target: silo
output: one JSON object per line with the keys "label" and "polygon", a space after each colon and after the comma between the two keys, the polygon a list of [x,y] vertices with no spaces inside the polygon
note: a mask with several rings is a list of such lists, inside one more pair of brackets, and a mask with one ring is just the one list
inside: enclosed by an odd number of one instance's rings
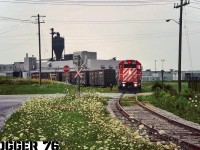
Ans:
{"label": "silo", "polygon": [[57,31],[57,37],[56,35],[53,39],[53,49],[56,56],[56,61],[58,61],[62,59],[62,55],[64,48],[64,38],[60,37],[60,35]]}

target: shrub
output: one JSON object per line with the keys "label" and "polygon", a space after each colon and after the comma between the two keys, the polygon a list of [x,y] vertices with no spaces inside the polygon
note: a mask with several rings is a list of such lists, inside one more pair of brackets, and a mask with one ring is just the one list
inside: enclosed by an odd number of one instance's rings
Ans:
{"label": "shrub", "polygon": [[153,86],[152,85],[152,90],[155,91],[159,89],[162,89],[166,92],[170,93],[172,95],[177,96],[178,94],[177,95],[177,90],[171,85],[169,85],[163,84],[159,82],[155,82]]}
{"label": "shrub", "polygon": [[188,89],[184,91],[182,95],[184,95],[182,96],[188,99],[191,98],[194,98],[196,93],[195,91],[191,89]]}
{"label": "shrub", "polygon": [[12,82],[13,82],[11,77],[8,77],[0,76],[0,84],[12,84]]}
{"label": "shrub", "polygon": [[[25,85],[30,84],[39,83],[39,79],[28,79],[20,78],[8,77],[0,76],[0,84],[11,85]],[[50,84],[59,83],[58,81],[54,81],[42,79],[41,82],[43,84]]]}
{"label": "shrub", "polygon": [[171,85],[164,85],[164,89],[165,91],[170,93],[172,95],[177,96],[178,94],[176,89]]}
{"label": "shrub", "polygon": [[158,89],[163,89],[163,85],[159,82],[155,82],[152,87],[153,92],[154,91]]}

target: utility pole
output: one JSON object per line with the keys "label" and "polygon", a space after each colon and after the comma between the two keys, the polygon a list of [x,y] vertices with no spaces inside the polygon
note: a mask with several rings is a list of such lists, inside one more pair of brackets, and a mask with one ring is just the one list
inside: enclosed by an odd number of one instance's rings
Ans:
{"label": "utility pole", "polygon": [[31,16],[33,17],[37,17],[37,22],[38,20],[37,24],[38,22],[38,34],[39,48],[39,85],[41,85],[41,43],[40,30],[40,23],[42,23],[46,23],[43,21],[41,22],[40,19],[40,17],[46,17],[44,16],[40,16],[39,14],[36,16]]}
{"label": "utility pole", "polygon": [[185,6],[189,4],[189,1],[186,0],[183,4],[183,0],[180,0],[180,5],[176,4],[175,3],[174,8],[180,8],[180,13],[179,28],[179,46],[178,61],[178,93],[180,96],[181,90],[181,59],[182,53],[181,55],[182,43],[182,18],[183,6]]}

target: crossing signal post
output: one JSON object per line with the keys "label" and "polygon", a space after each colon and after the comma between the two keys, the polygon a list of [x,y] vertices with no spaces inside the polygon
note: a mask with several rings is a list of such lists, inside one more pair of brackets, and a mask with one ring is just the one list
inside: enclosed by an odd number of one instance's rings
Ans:
{"label": "crossing signal post", "polygon": [[67,65],[66,64],[63,68],[64,73],[65,71],[66,77],[66,84],[68,84],[68,72],[70,71],[70,67]]}
{"label": "crossing signal post", "polygon": [[78,56],[74,56],[74,62],[76,63],[77,61],[77,67],[79,68],[75,68],[77,73],[76,72],[75,78],[77,78],[78,85],[77,88],[77,92],[79,97],[80,95],[80,78],[82,77],[80,73],[83,68],[80,66],[80,62],[81,58],[79,54]]}

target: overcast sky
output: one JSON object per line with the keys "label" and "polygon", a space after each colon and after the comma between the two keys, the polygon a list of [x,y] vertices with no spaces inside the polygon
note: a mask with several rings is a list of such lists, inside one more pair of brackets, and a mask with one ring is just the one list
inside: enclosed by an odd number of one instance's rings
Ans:
{"label": "overcast sky", "polygon": [[[34,55],[38,58],[39,53],[38,42],[38,33],[37,18],[33,17],[39,14],[45,17],[40,20],[46,22],[41,24],[42,59],[51,58],[51,40],[50,29],[54,28],[55,32],[60,32],[61,37],[65,37],[65,54],[72,53],[76,51],[96,51],[98,59],[111,59],[116,56],[117,60],[132,59],[138,59],[143,65],[144,70],[148,69],[155,70],[161,70],[163,65],[163,70],[178,69],[178,51],[179,29],[178,23],[180,14],[180,10],[174,8],[174,3],[180,4],[180,0],[127,0],[81,0],[77,1],[69,0],[51,0],[47,1],[41,0],[0,0],[0,64],[11,64],[19,61],[23,61],[27,52],[30,56]],[[183,17],[182,70],[200,70],[200,0],[191,0],[189,5],[184,6]],[[166,19],[174,19],[175,21],[166,22]]]}

